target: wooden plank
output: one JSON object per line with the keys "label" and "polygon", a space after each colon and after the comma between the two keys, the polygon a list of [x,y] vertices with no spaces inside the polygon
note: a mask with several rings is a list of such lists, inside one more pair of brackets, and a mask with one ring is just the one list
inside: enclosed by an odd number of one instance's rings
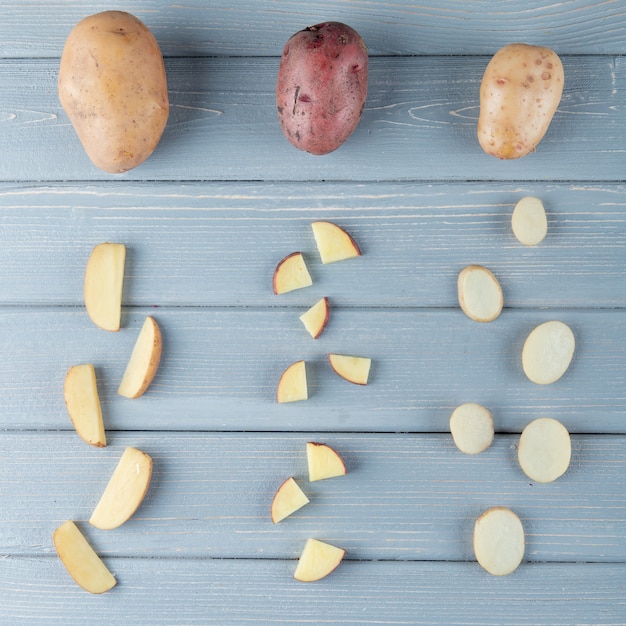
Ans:
{"label": "wooden plank", "polygon": [[342,180],[516,180],[623,181],[623,160],[619,157],[626,149],[626,111],[622,105],[626,83],[626,61],[623,57],[575,56],[563,58],[566,80],[563,98],[550,128],[535,154],[513,161],[500,161],[482,152],[475,135],[479,106],[479,85],[488,57],[372,57],[368,96],[363,117],[353,136],[338,150],[321,158],[299,151],[288,143],[279,128],[275,107],[276,58],[181,58],[167,60],[171,109],[168,125],[156,151],[142,166],[123,175],[105,174],[90,163],[57,99],[57,60],[0,60],[2,147],[11,156],[0,161],[0,181],[114,180],[267,180],[319,181]]}
{"label": "wooden plank", "polygon": [[[393,3],[376,3],[364,1],[336,2],[321,0],[313,4],[283,3],[261,0],[250,3],[245,0],[215,1],[208,4],[200,0],[189,0],[182,4],[166,4],[153,0],[126,0],[123,8],[139,17],[152,29],[165,56],[243,55],[248,56],[280,55],[284,43],[294,32],[312,24],[331,19],[347,22],[360,32],[373,55],[408,54],[490,54],[501,46],[516,41],[552,46],[562,54],[623,54],[626,50],[626,19],[620,2],[592,2],[577,0],[556,4],[530,0],[522,4],[483,0],[470,3],[453,0],[417,4],[409,0],[400,0]],[[112,8],[107,2],[65,2],[56,4],[52,15],[47,2],[1,3],[3,18],[0,28],[0,57],[59,56],[67,35],[75,23],[87,15]]]}
{"label": "wooden plank", "polygon": [[512,576],[491,578],[474,564],[362,562],[345,562],[327,579],[308,585],[292,580],[293,561],[245,560],[109,559],[107,563],[118,577],[119,585],[105,595],[95,598],[74,585],[55,558],[26,559],[6,558],[0,561],[0,592],[3,597],[3,621],[13,625],[58,624],[71,626],[115,624],[142,625],[149,619],[150,624],[217,624],[224,625],[248,623],[271,624],[444,624],[464,626],[471,624],[527,624],[532,626],[566,624],[623,624],[626,620],[623,581],[624,567],[620,564],[580,564],[574,568],[561,564],[521,566]]}
{"label": "wooden plank", "polygon": [[[458,310],[336,309],[327,330],[316,342],[306,332],[293,309],[136,309],[124,314],[122,331],[117,334],[96,329],[83,310],[20,308],[0,311],[0,341],[7,358],[0,361],[0,429],[71,429],[62,394],[64,374],[71,365],[91,361],[96,368],[107,429],[114,430],[310,431],[446,432],[451,411],[461,402],[481,402],[493,412],[499,432],[519,432],[529,420],[545,414],[563,420],[572,432],[625,433],[626,316],[623,310],[507,310],[494,323],[478,325]],[[553,385],[537,385],[526,379],[521,366],[521,351],[525,338],[537,324],[559,318],[571,326],[577,339],[576,355],[566,375]],[[134,402],[115,393],[145,314],[154,314],[164,334],[164,353],[159,371],[148,394]],[[310,398],[304,402],[279,405],[275,399],[276,384],[283,370],[292,362],[306,359]],[[329,352],[366,356],[374,359],[369,384],[365,387],[351,385],[332,372],[326,357]]]}
{"label": "wooden plank", "polygon": [[[316,537],[345,548],[352,560],[473,561],[472,530],[476,518],[491,506],[508,506],[518,513],[526,531],[526,560],[534,562],[624,562],[626,558],[626,521],[623,491],[626,478],[626,436],[573,435],[571,468],[560,479],[550,484],[535,484],[522,473],[516,460],[517,435],[498,435],[489,449],[480,455],[465,455],[457,451],[449,435],[282,433],[167,433],[129,432],[113,434],[106,449],[92,449],[72,433],[4,433],[0,439],[0,480],[4,500],[12,505],[0,507],[0,554],[40,557],[50,553],[52,531],[66,519],[76,519],[100,554],[107,556],[296,559],[307,537]],[[86,523],[126,445],[138,446],[154,458],[153,480],[145,501],[132,519],[114,531],[99,531]],[[341,454],[348,468],[347,476],[309,484],[307,479],[305,443],[310,440],[327,442]],[[270,523],[269,509],[275,490],[288,476],[293,476],[309,497],[311,503],[277,525]]]}
{"label": "wooden plank", "polygon": [[[621,184],[485,183],[445,184],[337,183],[277,184],[249,183],[132,184],[123,182],[94,185],[0,186],[0,303],[15,305],[81,304],[85,263],[93,246],[102,241],[120,241],[128,247],[127,287],[124,298],[127,306],[218,306],[307,307],[325,294],[343,307],[457,307],[456,276],[469,263],[487,265],[501,280],[507,307],[625,307],[626,187]],[[334,221],[351,231],[363,251],[362,258],[328,266],[321,265],[309,223],[319,218]],[[540,245],[529,248],[519,243],[512,234],[510,220],[514,204],[526,194],[542,197],[549,217],[549,235]],[[278,261],[293,250],[302,250],[316,283],[311,288],[276,297],[271,291],[271,276]]]}

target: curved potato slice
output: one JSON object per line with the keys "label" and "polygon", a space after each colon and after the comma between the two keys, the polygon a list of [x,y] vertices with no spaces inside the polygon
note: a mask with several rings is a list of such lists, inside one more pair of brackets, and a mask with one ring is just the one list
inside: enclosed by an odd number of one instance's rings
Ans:
{"label": "curved potato slice", "polygon": [[294,578],[302,582],[313,582],[324,578],[337,568],[345,555],[345,550],[324,542],[315,539],[309,538],[306,542],[294,574]]}
{"label": "curved potato slice", "polygon": [[360,248],[349,233],[335,224],[327,221],[317,221],[312,223],[313,232],[317,247],[323,264],[327,264],[356,257],[361,255]]}
{"label": "curved potato slice", "polygon": [[106,438],[94,366],[90,364],[82,364],[70,367],[66,375],[64,386],[64,397],[67,409],[75,429],[79,436],[86,442],[96,447],[106,447]]}

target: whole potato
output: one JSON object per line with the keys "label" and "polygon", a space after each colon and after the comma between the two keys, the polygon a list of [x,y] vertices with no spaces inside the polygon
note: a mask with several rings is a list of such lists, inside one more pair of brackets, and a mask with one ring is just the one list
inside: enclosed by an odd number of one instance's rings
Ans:
{"label": "whole potato", "polygon": [[478,140],[484,152],[502,159],[515,159],[533,152],[545,134],[561,99],[564,82],[563,67],[557,54],[548,48],[516,43],[501,48],[491,59],[484,73],[480,89],[480,111],[478,123]]}
{"label": "whole potato", "polygon": [[59,99],[88,155],[96,166],[107,172],[119,174],[135,167],[147,159],[157,146],[165,127],[169,112],[169,106],[166,75],[162,55],[156,40],[148,28],[138,19],[129,13],[118,11],[106,11],[88,17],[79,22],[69,34],[62,53],[58,82]]}
{"label": "whole potato", "polygon": [[293,35],[285,45],[279,67],[276,89],[276,98],[279,121],[283,132],[289,141],[298,148],[316,155],[327,154],[342,145],[358,125],[366,99],[368,72],[368,57],[366,45],[359,34],[347,25],[337,22],[326,22],[309,27]]}

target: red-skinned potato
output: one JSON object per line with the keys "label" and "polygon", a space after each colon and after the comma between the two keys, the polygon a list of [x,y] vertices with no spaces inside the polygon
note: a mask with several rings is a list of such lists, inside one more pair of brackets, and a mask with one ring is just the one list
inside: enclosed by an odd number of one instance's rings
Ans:
{"label": "red-skinned potato", "polygon": [[279,68],[276,89],[277,112],[282,130],[288,140],[299,149],[317,155],[327,154],[339,148],[353,132],[359,123],[366,98],[368,74],[368,57],[366,45],[359,34],[349,26],[338,22],[326,22],[309,27],[293,35],[284,46]]}
{"label": "red-skinned potato", "polygon": [[485,152],[501,159],[516,159],[533,152],[545,134],[560,103],[564,82],[563,67],[557,54],[548,48],[519,43],[514,43],[501,48],[492,58],[486,68],[480,87],[480,111],[477,130],[479,143]]}
{"label": "red-skinned potato", "polygon": [[122,173],[139,165],[151,155],[159,142],[169,114],[169,104],[166,76],[163,59],[158,43],[149,29],[137,17],[122,11],[106,11],[84,18],[74,27],[67,38],[62,54],[58,79],[59,98],[88,156],[97,167],[109,173]]}

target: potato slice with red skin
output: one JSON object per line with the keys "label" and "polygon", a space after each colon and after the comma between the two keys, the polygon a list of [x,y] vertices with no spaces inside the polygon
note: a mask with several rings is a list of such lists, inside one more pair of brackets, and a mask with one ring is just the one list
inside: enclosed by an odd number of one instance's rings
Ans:
{"label": "potato slice with red skin", "polygon": [[273,292],[278,295],[310,286],[313,282],[301,252],[293,252],[288,255],[279,261],[273,274]]}
{"label": "potato slice with red skin", "polygon": [[277,490],[272,501],[270,512],[272,521],[275,524],[281,521],[309,503],[309,500],[294,479],[290,477],[283,482]]}
{"label": "potato slice with red skin", "polygon": [[280,378],[277,386],[276,397],[278,403],[286,403],[300,401],[308,399],[308,390],[306,374],[306,364],[303,359],[292,364],[286,368]]}
{"label": "potato slice with red skin", "polygon": [[322,221],[317,221],[312,223],[312,227],[317,247],[323,264],[328,264],[356,257],[361,256],[361,250],[351,235],[345,230],[332,222]]}
{"label": "potato slice with red skin", "polygon": [[294,578],[301,582],[315,582],[327,576],[331,573],[338,567],[347,552],[343,549],[315,539],[309,538],[306,542],[294,574]]}
{"label": "potato slice with red skin", "polygon": [[294,34],[285,45],[279,67],[276,86],[276,102],[279,121],[284,135],[297,148],[316,155],[323,155],[338,149],[354,131],[359,123],[366,100],[368,73],[368,55],[366,46],[360,35],[353,28],[338,22],[325,22],[307,28]]}
{"label": "potato slice with red skin", "polygon": [[333,354],[329,354],[328,357],[332,369],[342,378],[354,384],[363,385],[367,385],[371,363],[371,359],[366,357]]}
{"label": "potato slice with red skin", "polygon": [[323,298],[301,315],[299,319],[302,321],[307,331],[314,339],[318,339],[328,323],[330,315],[330,307],[328,297],[323,297]]}
{"label": "potato slice with red skin", "polygon": [[315,442],[307,442],[306,446],[309,481],[312,482],[345,475],[347,471],[345,464],[342,458],[333,448],[326,444]]}

